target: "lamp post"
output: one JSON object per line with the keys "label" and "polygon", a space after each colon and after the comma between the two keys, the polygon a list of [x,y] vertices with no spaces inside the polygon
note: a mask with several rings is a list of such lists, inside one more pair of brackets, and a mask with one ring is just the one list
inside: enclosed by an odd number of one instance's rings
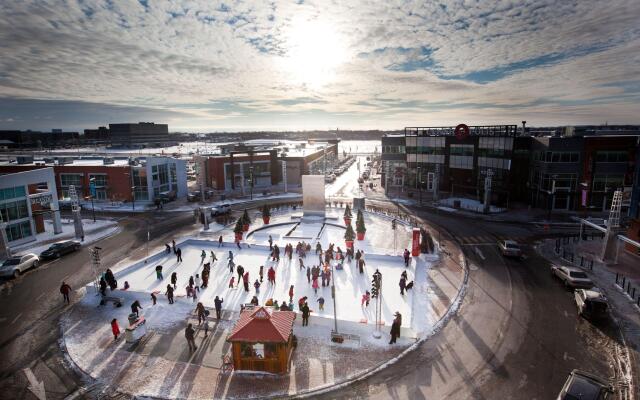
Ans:
{"label": "lamp post", "polygon": [[551,190],[548,192],[550,200],[548,211],[548,219],[550,222],[551,218],[551,212],[554,204],[555,188],[557,175],[553,174],[555,175],[552,175],[552,183]]}
{"label": "lamp post", "polygon": [[95,184],[95,178],[90,178],[90,193],[92,209],[93,221],[96,222],[95,212],[94,203],[94,197],[96,189]]}
{"label": "lamp post", "polygon": [[135,211],[135,192],[136,186],[132,186],[131,188],[132,192],[132,210]]}
{"label": "lamp post", "polygon": [[254,199],[253,198],[254,177],[254,167],[250,165],[249,170],[250,189],[250,200]]}
{"label": "lamp post", "polygon": [[335,279],[334,268],[333,263],[330,263],[331,267],[332,282],[331,293],[333,301],[334,323],[334,327],[336,335],[338,333],[337,316],[336,304],[335,285]]}
{"label": "lamp post", "polygon": [[419,193],[420,201],[420,205],[422,205],[421,186],[420,179],[421,181],[421,166],[419,165],[417,166],[416,179],[416,188],[418,189]]}

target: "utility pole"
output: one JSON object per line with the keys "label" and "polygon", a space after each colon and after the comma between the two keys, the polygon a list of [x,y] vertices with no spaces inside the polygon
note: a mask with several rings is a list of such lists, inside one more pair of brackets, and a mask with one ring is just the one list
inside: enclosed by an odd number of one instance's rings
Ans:
{"label": "utility pole", "polygon": [[335,334],[338,334],[337,313],[336,305],[335,286],[335,279],[334,268],[333,263],[330,263],[331,267],[331,271],[332,279],[331,278],[332,285],[331,290],[331,294],[333,301],[334,323],[334,330]]}
{"label": "utility pole", "polygon": [[81,216],[77,193],[74,185],[69,185],[69,196],[71,200],[71,206],[73,218],[74,219],[75,237],[77,239],[81,239],[84,237],[84,233]]}
{"label": "utility pole", "polygon": [[95,178],[90,178],[90,192],[92,208],[93,221],[96,222],[95,212],[94,203],[94,197],[96,193]]}

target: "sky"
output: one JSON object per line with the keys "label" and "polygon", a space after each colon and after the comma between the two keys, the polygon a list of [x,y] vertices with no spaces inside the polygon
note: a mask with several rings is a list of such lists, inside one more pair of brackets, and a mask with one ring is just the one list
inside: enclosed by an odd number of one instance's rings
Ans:
{"label": "sky", "polygon": [[640,123],[640,7],[637,0],[416,1],[269,1],[42,0],[5,1],[0,8],[0,129],[48,130],[55,128],[80,131],[110,123],[148,121],[169,124],[170,131],[204,132],[254,130],[401,129],[406,126],[438,126],[459,124],[517,124],[526,119],[529,126]]}

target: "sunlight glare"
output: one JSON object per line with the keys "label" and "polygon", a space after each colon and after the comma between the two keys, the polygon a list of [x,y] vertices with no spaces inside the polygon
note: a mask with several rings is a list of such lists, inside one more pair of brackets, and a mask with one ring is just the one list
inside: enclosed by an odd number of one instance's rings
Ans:
{"label": "sunlight glare", "polygon": [[286,37],[286,54],[283,60],[283,68],[296,83],[302,84],[317,89],[334,80],[336,69],[346,60],[346,54],[344,42],[334,27],[327,23],[319,21],[297,20],[292,23]]}

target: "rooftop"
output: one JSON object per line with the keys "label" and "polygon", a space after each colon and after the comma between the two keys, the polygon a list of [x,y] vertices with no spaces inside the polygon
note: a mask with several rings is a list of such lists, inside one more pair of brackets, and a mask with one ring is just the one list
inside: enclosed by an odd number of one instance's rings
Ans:
{"label": "rooftop", "polygon": [[280,343],[288,341],[292,331],[293,322],[296,317],[296,313],[292,311],[274,311],[273,309],[265,307],[259,307],[255,309],[246,309],[240,313],[240,317],[229,336],[228,341],[259,342],[275,342]]}
{"label": "rooftop", "polygon": [[[116,157],[81,157],[77,158],[71,157],[50,157],[26,159],[20,161],[14,157],[8,159],[0,160],[0,166],[14,165],[27,166],[94,166],[119,167],[128,166],[130,158]],[[131,160],[145,161],[147,157],[137,157]],[[172,158],[170,157],[148,157],[150,158]]]}

